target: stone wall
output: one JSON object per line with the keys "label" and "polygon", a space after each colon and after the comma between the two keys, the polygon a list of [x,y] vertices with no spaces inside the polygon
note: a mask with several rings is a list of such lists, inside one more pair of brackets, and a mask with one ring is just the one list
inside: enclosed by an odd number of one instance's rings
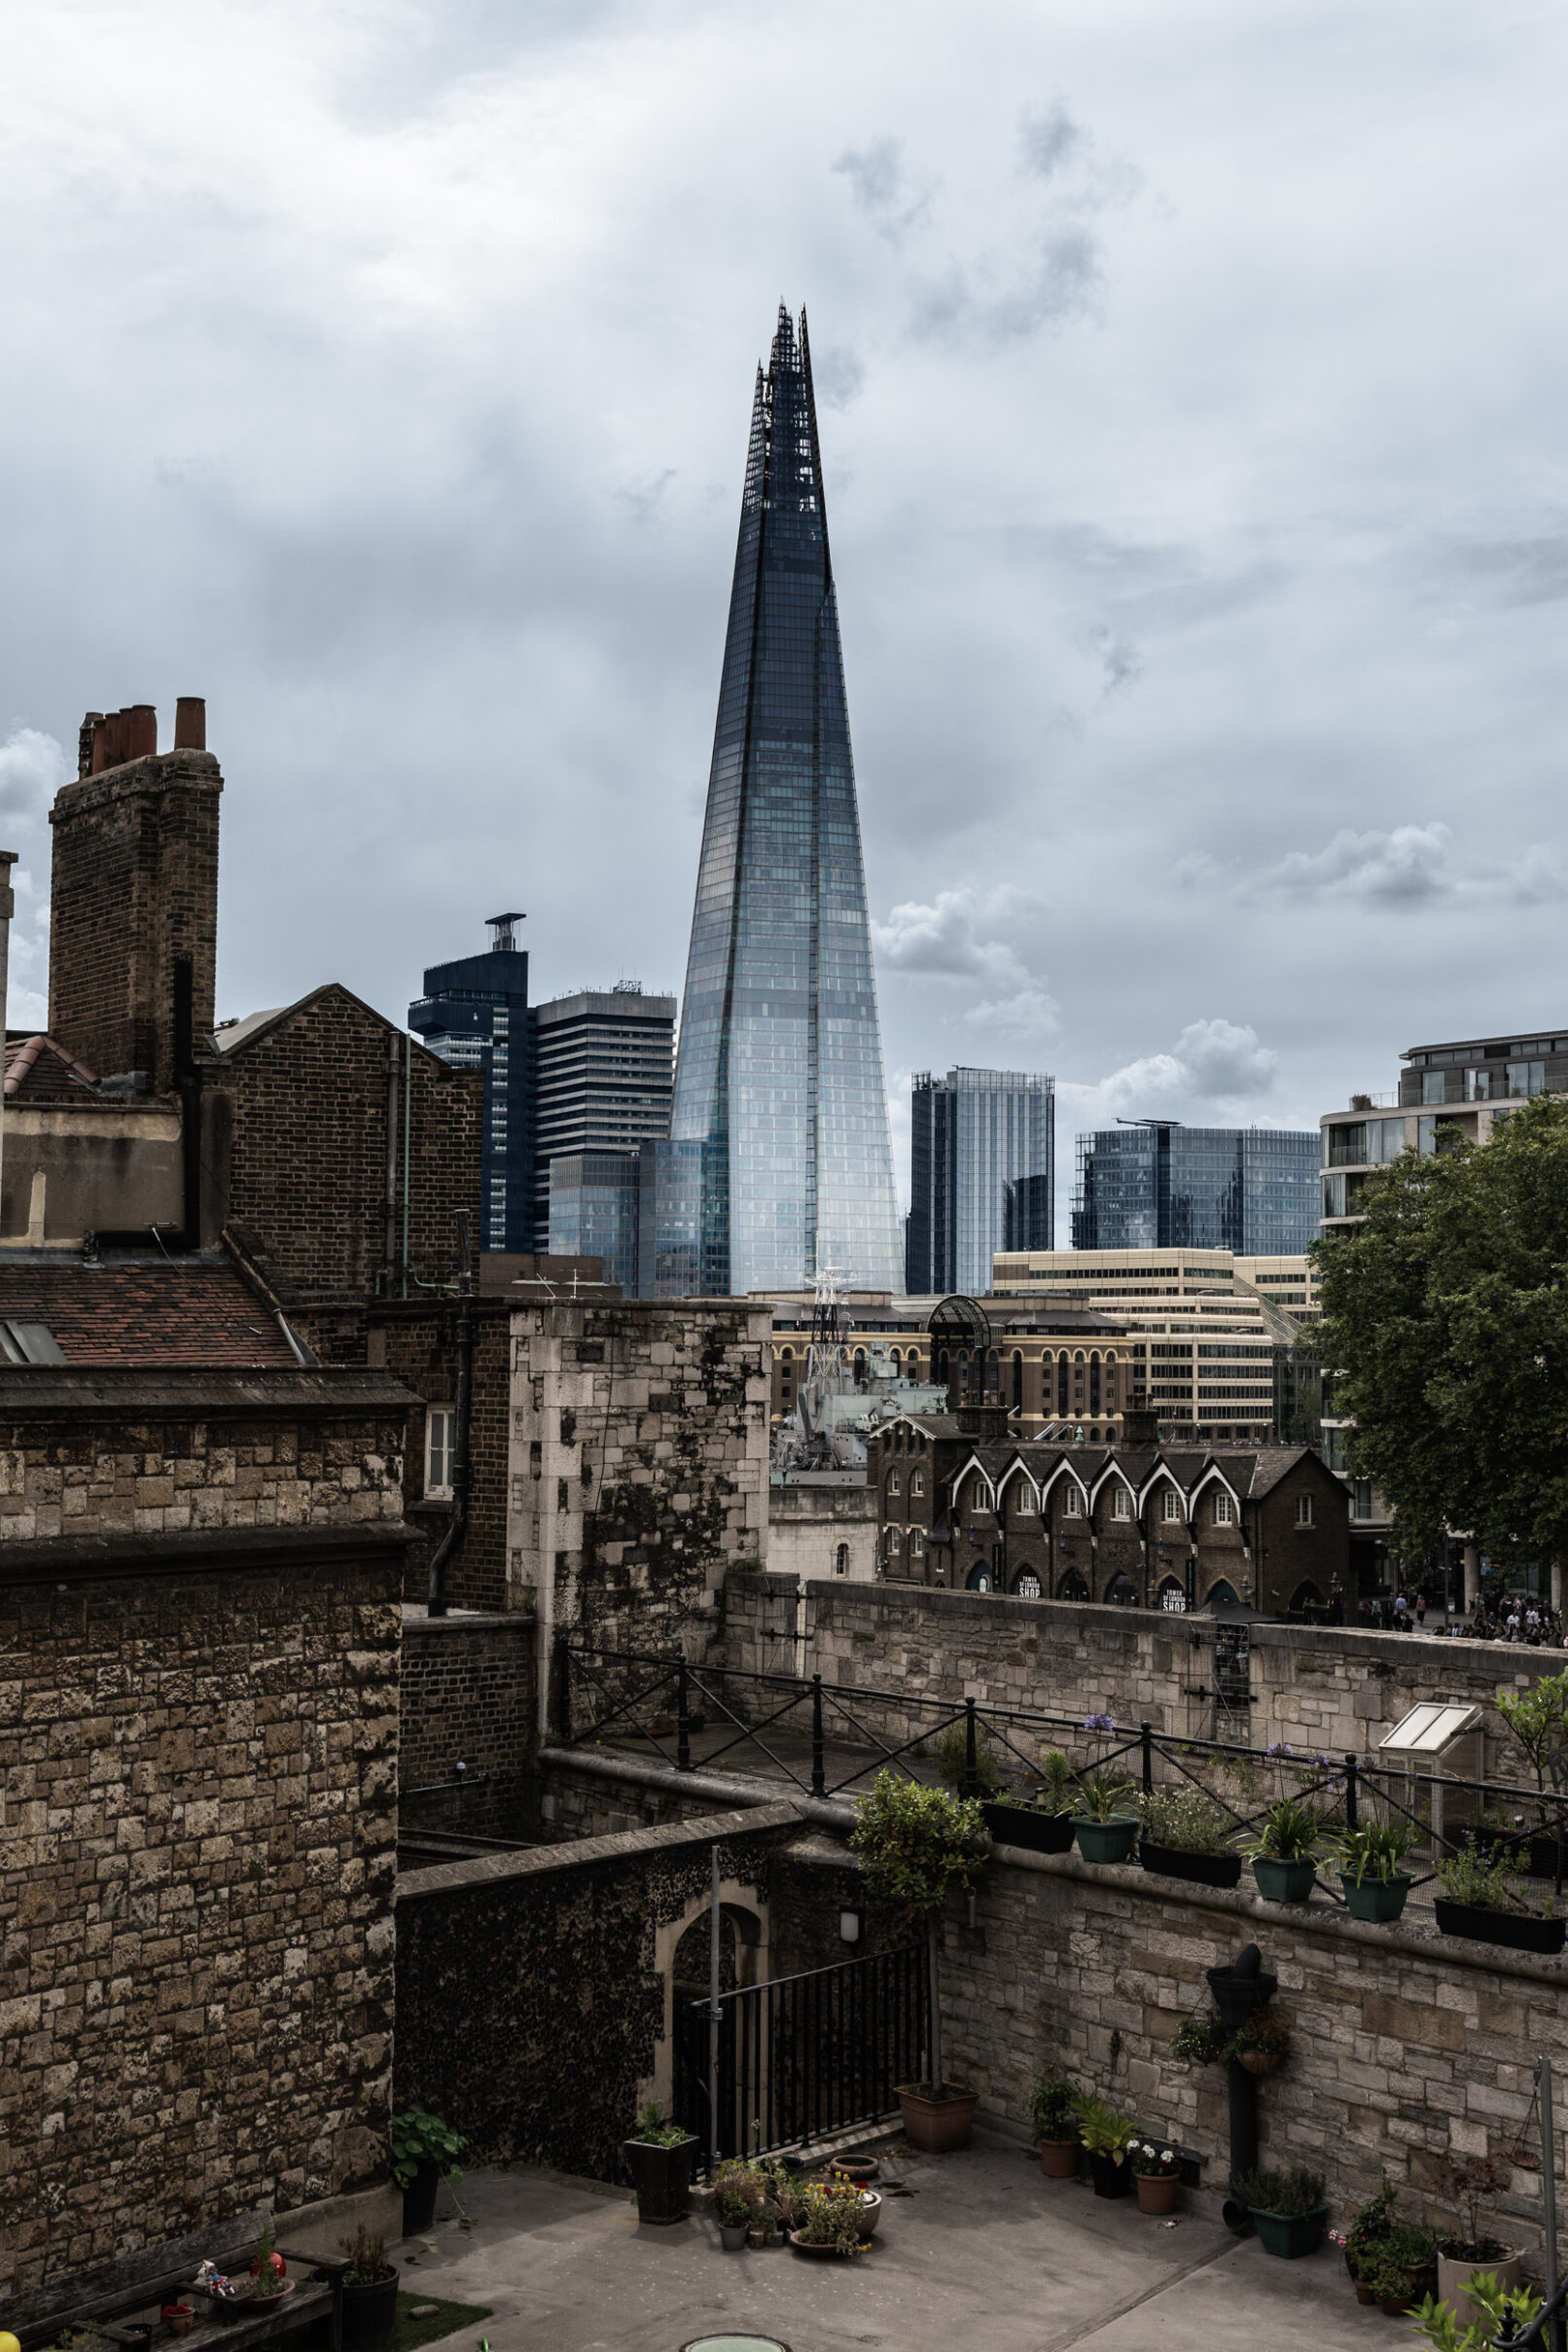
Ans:
{"label": "stone wall", "polygon": [[[1192,1738],[1215,1736],[1214,1675],[1216,1621],[1124,1609],[830,1579],[805,1586],[804,1672],[890,1694],[881,1722],[912,1732],[916,1719],[897,1703],[906,1694],[960,1706],[968,1695],[993,1704],[1059,1713],[1080,1724],[1088,1713],[1108,1713],[1125,1728],[1147,1720],[1164,1734]],[[1309,1754],[1369,1753],[1412,1706],[1427,1698],[1490,1706],[1498,1688],[1520,1689],[1564,1665],[1563,1654],[1500,1644],[1259,1622],[1251,1624],[1251,1745],[1283,1741]],[[728,1580],[719,1662],[755,1671],[765,1664],[778,1618],[777,1579],[742,1573]],[[1485,1772],[1502,1781],[1533,1780],[1522,1753],[1492,1712],[1485,1737]]]}
{"label": "stone wall", "polygon": [[868,1584],[875,1580],[877,1553],[877,1498],[875,1489],[868,1484],[821,1487],[794,1482],[769,1486],[767,1566],[769,1574],[806,1580],[845,1577]]}
{"label": "stone wall", "polygon": [[770,1316],[741,1301],[630,1301],[530,1306],[513,1312],[512,1431],[509,1466],[508,1583],[536,1593],[543,1657],[557,1628],[589,1645],[674,1654],[687,1642],[698,1656],[718,1621],[718,1596],[727,1573],[743,1560],[760,1560],[766,1547],[768,1469],[765,1357]]}
{"label": "stone wall", "polygon": [[1536,2253],[1541,2243],[1541,2174],[1510,2160],[1520,2142],[1529,2148],[1533,2063],[1542,2054],[1568,2063],[1568,1965],[1439,1937],[1432,1926],[1364,1927],[1318,1899],[1307,1909],[1270,1906],[1240,1892],[1160,1891],[1141,1870],[1092,1870],[1073,1856],[986,1869],[980,1885],[977,1928],[967,1929],[954,1909],[945,1921],[943,1984],[949,2069],[979,2087],[984,2109],[1023,2122],[1034,2074],[1051,2065],[1206,2157],[1205,2183],[1224,2186],[1229,2147],[1225,2069],[1185,2067],[1168,2056],[1176,2026],[1208,2005],[1204,1969],[1229,1963],[1251,1941],[1279,1981],[1274,2005],[1291,2026],[1292,2049],[1284,2069],[1259,2085],[1261,2161],[1322,2169],[1336,2223],[1387,2174],[1406,2194],[1402,2211],[1452,2226],[1443,2181],[1444,2154],[1490,2155],[1510,2168],[1499,2234]]}
{"label": "stone wall", "polygon": [[[399,1762],[399,1821],[404,1828],[500,1837],[523,1836],[531,1827],[534,1723],[533,1622],[525,1616],[486,1617],[467,1615],[434,1619],[410,1606],[404,1613],[402,1666],[402,1734]],[[457,1785],[454,1767],[459,1759],[466,1764],[465,1785]]]}
{"label": "stone wall", "polygon": [[750,1949],[759,1975],[769,1974],[766,1943],[770,1852],[799,1826],[795,1807],[784,1803],[742,1814],[727,1812],[683,1824],[406,1872],[398,1885],[396,2102],[436,2109],[471,2139],[476,2161],[532,2161],[609,2181],[624,2178],[621,2146],[644,2098],[670,2096],[672,1957],[682,1932],[708,1912],[712,1844],[722,1844],[721,1894],[731,1912],[758,1932]]}
{"label": "stone wall", "polygon": [[0,1546],[0,1914],[7,1922],[0,1971],[1,2299],[127,2250],[217,2222],[265,2200],[282,2211],[359,2187],[385,2166],[390,2086],[400,1534],[374,1525],[340,1533],[196,1538],[198,1551],[93,1575],[68,1563],[21,1564],[51,1546]]}

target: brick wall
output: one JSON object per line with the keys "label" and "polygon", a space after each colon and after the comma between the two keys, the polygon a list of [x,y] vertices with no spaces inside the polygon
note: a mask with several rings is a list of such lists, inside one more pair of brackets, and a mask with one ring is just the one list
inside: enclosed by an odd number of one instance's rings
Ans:
{"label": "brick wall", "polygon": [[[806,1673],[889,1693],[884,1724],[915,1725],[896,1701],[906,1694],[960,1705],[968,1695],[996,1704],[1059,1712],[1080,1721],[1088,1713],[1108,1712],[1123,1727],[1149,1720],[1158,1731],[1182,1737],[1212,1737],[1215,1622],[1144,1611],[917,1587],[889,1581],[869,1586],[829,1578],[806,1584]],[[1436,1698],[1489,1707],[1499,1688],[1520,1689],[1561,1667],[1561,1654],[1514,1646],[1257,1621],[1251,1627],[1251,1745],[1284,1741],[1309,1753],[1368,1753],[1416,1702]],[[768,1610],[770,1578],[740,1573],[729,1578],[717,1662],[755,1671],[771,1657],[766,1627],[778,1623],[777,1602]],[[1531,1778],[1522,1752],[1492,1714],[1485,1737],[1485,1771],[1504,1782]]]}
{"label": "brick wall", "polygon": [[[394,1248],[401,1286],[404,1226],[405,1132],[408,1138],[410,1288],[452,1280],[455,1210],[468,1208],[473,1250],[479,1248],[482,1099],[479,1074],[455,1070],[415,1043],[405,1054],[403,1033],[336,983],[317,990],[278,1021],[224,1054],[219,1081],[233,1100],[233,1122],[227,1219],[261,1244],[263,1271],[286,1303],[373,1296],[385,1263],[391,1046],[396,1046],[398,1097],[395,1115]],[[406,1073],[410,1091],[406,1123],[403,1095]]]}
{"label": "brick wall", "polygon": [[[528,1617],[430,1619],[410,1609],[404,1624],[402,1674],[403,1726],[399,1771],[401,1825],[500,1837],[526,1835],[533,1812],[534,1695],[533,1622]],[[452,1786],[457,1760],[467,1764],[469,1786]],[[420,1788],[439,1792],[415,1797]]]}
{"label": "brick wall", "polygon": [[101,1077],[141,1071],[153,1092],[166,1091],[172,1081],[172,966],[176,952],[193,956],[193,1003],[196,1035],[210,1032],[214,1016],[220,768],[208,753],[184,750],[140,760],[62,787],[53,802],[50,996],[50,1033]]}

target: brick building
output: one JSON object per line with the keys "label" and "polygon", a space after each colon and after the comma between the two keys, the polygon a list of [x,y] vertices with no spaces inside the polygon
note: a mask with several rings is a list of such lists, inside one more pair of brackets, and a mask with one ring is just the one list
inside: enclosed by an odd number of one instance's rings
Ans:
{"label": "brick building", "polygon": [[1278,1616],[1332,1611],[1348,1589],[1348,1501],[1343,1486],[1310,1448],[1273,1445],[1186,1448],[1145,1441],[1106,1447],[1003,1441],[1002,1416],[972,1409],[957,1415],[901,1416],[873,1441],[868,1469],[878,1494],[879,1567],[882,1577],[1038,1599],[1106,1602],[1181,1612],[1226,1602]]}

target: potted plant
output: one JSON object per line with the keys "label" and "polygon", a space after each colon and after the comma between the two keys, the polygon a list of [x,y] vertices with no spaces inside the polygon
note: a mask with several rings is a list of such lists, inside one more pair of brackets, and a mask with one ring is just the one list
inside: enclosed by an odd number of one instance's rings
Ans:
{"label": "potted plant", "polygon": [[1226,2038],[1217,2017],[1188,2017],[1178,2026],[1169,2046],[1172,2058],[1188,2065],[1204,2065],[1215,2062],[1224,2054]]}
{"label": "potted plant", "polygon": [[1282,1904],[1305,1903],[1310,1898],[1316,1875],[1315,1857],[1323,1833],[1323,1820],[1316,1807],[1288,1797],[1277,1800],[1264,1814],[1257,1834],[1242,1847],[1251,1860],[1258,1890],[1265,1900]]}
{"label": "potted plant", "polygon": [[1289,2053],[1290,2036],[1288,2025],[1277,2013],[1263,2006],[1256,2006],[1224,2045],[1219,2055],[1227,2061],[1233,2059],[1252,2075],[1262,2077],[1275,2073]]}
{"label": "potted plant", "polygon": [[862,2234],[859,2208],[859,2192],[846,2183],[843,2192],[813,2186],[807,2189],[801,2199],[798,2222],[791,2231],[791,2242],[801,2253],[827,2259],[852,2257],[862,2252],[867,2240]]}
{"label": "potted plant", "polygon": [[421,2234],[432,2227],[440,2178],[445,2174],[455,2184],[463,2177],[455,2159],[465,2152],[468,2142],[440,2117],[415,2107],[393,2116],[391,2130],[391,2169],[393,2182],[404,2192],[403,2236]]}
{"label": "potted plant", "polygon": [[1288,2170],[1260,2167],[1237,2175],[1233,2192],[1247,2207],[1266,2252],[1281,2259],[1301,2259],[1317,2251],[1326,2214],[1323,2175],[1301,2165]]}
{"label": "potted plant", "polygon": [[1456,1937],[1486,1942],[1544,1954],[1555,1954],[1563,1949],[1568,1921],[1554,1915],[1552,1899],[1535,1907],[1516,1891],[1505,1867],[1482,1856],[1471,1835],[1460,1851],[1439,1863],[1437,1874],[1443,1891],[1434,1906],[1439,1932]]}
{"label": "potted plant", "polygon": [[1074,1833],[1071,1815],[1078,1796],[1075,1776],[1064,1753],[1050,1750],[1041,1760],[1042,1780],[1031,1803],[1005,1789],[992,1800],[980,1802],[986,1831],[998,1842],[1040,1852],[1062,1853],[1071,1849]]}
{"label": "potted plant", "polygon": [[639,2224],[672,2225],[686,2219],[689,2208],[691,2171],[697,2141],[684,2126],[664,2118],[657,2101],[650,2101],[639,2111],[636,2131],[622,2144],[636,2192]]}
{"label": "potted plant", "polygon": [[952,1888],[969,1886],[990,1848],[978,1801],[904,1779],[883,1768],[869,1795],[859,1800],[850,1844],[859,1859],[870,1895],[925,1920],[927,1933],[930,2081],[896,2087],[907,2140],[924,2153],[943,2153],[968,2144],[978,2094],[944,2079],[940,1986],[940,1913]]}
{"label": "potted plant", "polygon": [[1391,1923],[1401,1916],[1414,1878],[1400,1867],[1417,1842],[1418,1832],[1414,1823],[1396,1819],[1371,1822],[1340,1833],[1334,1847],[1347,1907],[1352,1917],[1378,1923]]}
{"label": "potted plant", "polygon": [[339,2242],[349,2258],[341,2279],[341,2340],[345,2351],[383,2343],[390,2338],[396,2322],[399,2279],[398,2269],[388,2262],[386,2241],[360,2225],[353,2239],[342,2237]]}
{"label": "potted plant", "polygon": [[1071,1819],[1081,1855],[1092,1864],[1111,1865],[1124,1863],[1129,1856],[1140,1825],[1137,1814],[1123,1809],[1132,1785],[1125,1775],[1104,1768],[1080,1783],[1078,1806]]}
{"label": "potted plant", "polygon": [[1135,2136],[1128,2142],[1127,2153],[1139,2210],[1150,2215],[1166,2215],[1173,2211],[1179,2175],[1178,2157],[1174,2148]]}
{"label": "potted plant", "polygon": [[1039,2076],[1030,2094],[1029,2113],[1046,2176],[1053,2178],[1071,2178],[1076,2175],[1079,2150],[1078,2095],[1063,2076],[1048,2071]]}
{"label": "potted plant", "polygon": [[1128,2193],[1130,2175],[1127,2158],[1128,2149],[1138,2136],[1132,2120],[1096,2095],[1088,2092],[1078,2099],[1079,2134],[1088,2159],[1094,2193],[1102,2197],[1118,2197]]}
{"label": "potted plant", "polygon": [[[1354,2211],[1344,2234],[1331,2233],[1343,2249],[1347,2271],[1359,2289],[1364,2276],[1386,2249],[1399,2227],[1395,2212],[1397,2190],[1384,2173],[1377,2192]],[[1367,2302],[1375,2299],[1370,2292],[1357,2298]]]}
{"label": "potted plant", "polygon": [[1233,1888],[1239,1881],[1242,1858],[1230,1848],[1231,1822],[1216,1800],[1195,1785],[1156,1789],[1141,1798],[1140,1860],[1144,1870],[1193,1882]]}
{"label": "potted plant", "polygon": [[294,2292],[297,2283],[287,2276],[284,2257],[276,2250],[272,2222],[269,2214],[264,2221],[247,2277],[221,2275],[210,2263],[201,2264],[196,2283],[206,2285],[213,2309],[223,2317],[253,2316],[257,2305],[270,2303]]}
{"label": "potted plant", "polygon": [[1387,2316],[1402,2316],[1415,2299],[1405,2272],[1388,2250],[1384,2249],[1372,2256],[1362,2283]]}
{"label": "potted plant", "polygon": [[750,2231],[761,2217],[766,2203],[766,2184],[750,2164],[731,2158],[720,2165],[714,2179],[714,2192],[722,2245],[727,2252],[744,2249]]}
{"label": "potted plant", "polygon": [[1492,2275],[1504,2293],[1516,2289],[1522,2282],[1522,2252],[1507,2245],[1481,2227],[1481,2206],[1507,2187],[1508,2170],[1485,2156],[1458,2156],[1450,2153],[1444,2161],[1450,2201],[1458,2208],[1460,2223],[1455,2231],[1437,2233],[1438,2298],[1456,2311],[1463,2309],[1462,2300],[1481,2272]]}
{"label": "potted plant", "polygon": [[1460,2319],[1446,2301],[1427,2297],[1412,2312],[1420,2334],[1440,2352],[1492,2352],[1507,2326],[1509,2344],[1542,2312],[1544,2299],[1528,2287],[1506,2288],[1496,2277],[1485,2271],[1475,2274],[1467,2298],[1471,2309],[1479,2315],[1473,2320]]}
{"label": "potted plant", "polygon": [[1418,2302],[1426,2294],[1436,2291],[1437,2281],[1435,2233],[1422,2225],[1397,2224],[1389,2242],[1390,2257],[1405,2276],[1410,2303]]}

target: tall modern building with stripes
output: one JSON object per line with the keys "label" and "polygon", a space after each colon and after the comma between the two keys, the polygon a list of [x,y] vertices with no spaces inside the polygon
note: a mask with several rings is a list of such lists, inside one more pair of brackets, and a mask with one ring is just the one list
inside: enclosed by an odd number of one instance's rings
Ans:
{"label": "tall modern building with stripes", "polygon": [[837,1267],[858,1287],[898,1290],[903,1268],[848,722],[804,313],[798,334],[782,306],[766,374],[759,367],[680,1034],[671,1139],[701,1146],[701,1252],[707,1280],[734,1294],[801,1284],[820,1267]]}

